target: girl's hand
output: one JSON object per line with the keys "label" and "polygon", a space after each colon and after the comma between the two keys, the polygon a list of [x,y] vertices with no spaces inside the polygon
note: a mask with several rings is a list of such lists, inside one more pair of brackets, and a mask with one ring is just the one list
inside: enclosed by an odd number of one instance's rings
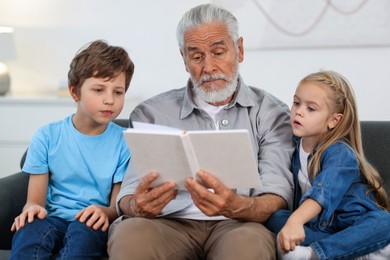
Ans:
{"label": "girl's hand", "polygon": [[287,252],[295,249],[295,246],[300,245],[304,241],[305,237],[304,225],[312,219],[320,214],[322,210],[322,206],[316,201],[308,197],[292,214],[287,221],[285,225],[279,233],[277,241],[280,245],[281,249]]}
{"label": "girl's hand", "polygon": [[101,226],[101,230],[104,232],[108,229],[109,223],[108,211],[111,209],[102,206],[92,205],[78,212],[75,218],[84,223],[87,219],[86,226],[91,227],[95,230],[98,230]]}
{"label": "girl's hand", "polygon": [[18,216],[15,219],[13,225],[12,223],[11,231],[17,231],[21,228],[25,226],[26,220],[27,218],[28,223],[32,223],[34,219],[35,216],[39,218],[39,219],[43,219],[47,216],[47,212],[45,208],[39,205],[31,205],[27,207],[26,206],[23,212]]}
{"label": "girl's hand", "polygon": [[302,224],[294,223],[290,223],[287,221],[286,225],[282,228],[277,237],[277,243],[281,243],[280,244],[281,249],[287,252],[290,251],[294,250],[296,245],[297,246],[299,245],[304,241],[305,237],[305,232]]}

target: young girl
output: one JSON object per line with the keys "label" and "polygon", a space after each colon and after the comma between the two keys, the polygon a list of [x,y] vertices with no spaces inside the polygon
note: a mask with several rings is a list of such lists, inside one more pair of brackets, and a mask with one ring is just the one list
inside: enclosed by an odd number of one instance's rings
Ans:
{"label": "young girl", "polygon": [[330,70],[307,75],[299,84],[296,90],[290,116],[293,130],[296,147],[292,160],[292,169],[295,186],[294,211],[282,210],[277,212],[268,220],[267,227],[277,235],[278,257],[284,259],[349,259],[365,255],[387,260],[390,254],[390,224],[389,203],[388,197],[383,187],[379,173],[367,162],[362,147],[360,127],[354,94],[349,82],[339,74]]}
{"label": "young girl", "polygon": [[22,170],[29,174],[29,182],[27,200],[22,213],[16,217],[11,229],[16,232],[13,238],[11,259],[50,259],[53,251],[59,251],[60,259],[92,259],[106,255],[107,230],[110,222],[117,217],[115,200],[128,165],[130,153],[123,137],[123,128],[110,122],[120,114],[124,104],[124,98],[133,74],[134,66],[126,51],[122,47],[111,46],[102,41],[94,41],[76,55],[70,65],[68,76],[70,94],[77,104],[76,112],[62,120],[51,123],[39,129],[31,141],[24,166]]}

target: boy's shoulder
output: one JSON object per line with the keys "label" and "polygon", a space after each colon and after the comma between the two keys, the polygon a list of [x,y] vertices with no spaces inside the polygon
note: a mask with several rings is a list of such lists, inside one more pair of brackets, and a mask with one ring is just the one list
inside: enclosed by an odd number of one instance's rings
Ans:
{"label": "boy's shoulder", "polygon": [[45,131],[49,130],[49,131],[53,129],[57,129],[58,127],[62,127],[63,125],[68,123],[71,119],[72,115],[56,121],[53,121],[42,126],[38,129]]}
{"label": "boy's shoulder", "polygon": [[112,121],[110,122],[109,122],[107,126],[107,130],[105,130],[111,134],[115,134],[115,135],[119,133],[121,133],[122,134],[127,128],[123,126],[119,125],[116,123]]}

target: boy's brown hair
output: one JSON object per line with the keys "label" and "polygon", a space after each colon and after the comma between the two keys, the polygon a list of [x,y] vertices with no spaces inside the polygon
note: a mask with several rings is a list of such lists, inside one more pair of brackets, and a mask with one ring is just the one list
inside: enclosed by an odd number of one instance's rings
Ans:
{"label": "boy's brown hair", "polygon": [[68,74],[68,87],[73,86],[77,95],[79,95],[81,87],[86,79],[93,77],[102,78],[109,80],[116,77],[123,72],[125,73],[125,91],[127,91],[134,72],[134,65],[126,51],[122,47],[116,46],[111,46],[102,40],[97,40],[92,42],[78,52],[71,62]]}

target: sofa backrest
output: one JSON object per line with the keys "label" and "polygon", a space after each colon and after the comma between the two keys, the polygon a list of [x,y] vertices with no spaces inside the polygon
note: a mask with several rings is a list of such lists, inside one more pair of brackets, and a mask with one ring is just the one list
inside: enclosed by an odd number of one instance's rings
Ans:
{"label": "sofa backrest", "polygon": [[383,179],[385,188],[390,196],[390,121],[362,121],[361,124],[362,136],[363,148],[367,159],[379,172]]}
{"label": "sofa backrest", "polygon": [[119,125],[123,127],[128,127],[129,125],[129,119],[115,119],[112,121]]}

